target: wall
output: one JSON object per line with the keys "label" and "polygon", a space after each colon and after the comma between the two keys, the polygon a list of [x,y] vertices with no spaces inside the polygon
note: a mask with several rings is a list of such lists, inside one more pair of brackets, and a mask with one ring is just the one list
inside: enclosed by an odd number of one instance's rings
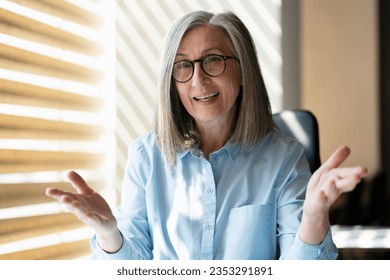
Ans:
{"label": "wall", "polygon": [[377,5],[375,0],[300,0],[301,30],[301,106],[314,112],[320,124],[320,140],[322,161],[326,159],[337,146],[344,144],[350,145],[352,152],[347,164],[364,164],[370,169],[370,175],[375,175],[379,167],[379,117],[377,52]]}

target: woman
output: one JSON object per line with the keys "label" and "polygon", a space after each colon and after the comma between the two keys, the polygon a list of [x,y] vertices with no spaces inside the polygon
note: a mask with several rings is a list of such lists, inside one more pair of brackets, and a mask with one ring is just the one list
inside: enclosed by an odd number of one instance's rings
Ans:
{"label": "woman", "polygon": [[352,190],[368,171],[363,167],[340,168],[339,166],[349,155],[348,147],[341,147],[311,176],[302,146],[295,141],[285,138],[274,129],[269,101],[251,36],[241,20],[231,13],[212,14],[200,11],[185,15],[175,23],[167,36],[162,58],[157,109],[154,131],[130,144],[128,162],[124,178],[121,204],[114,214],[102,197],[87,186],[82,178],[74,172],[69,172],[69,178],[79,194],[75,194],[55,189],[48,189],[46,193],[62,202],[83,221],[95,229],[96,234],[91,243],[95,257],[106,259],[335,259],[338,252],[332,240],[329,223],[329,208],[341,193]]}

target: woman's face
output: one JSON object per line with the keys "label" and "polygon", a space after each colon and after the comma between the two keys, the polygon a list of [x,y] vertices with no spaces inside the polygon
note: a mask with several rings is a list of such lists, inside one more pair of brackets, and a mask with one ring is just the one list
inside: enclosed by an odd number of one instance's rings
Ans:
{"label": "woman's face", "polygon": [[[195,62],[194,72],[192,77],[189,81],[182,83],[176,81],[176,85],[181,101],[188,112],[195,120],[197,126],[208,127],[212,127],[216,125],[225,125],[230,126],[235,119],[236,109],[236,101],[240,91],[241,82],[239,64],[236,59],[227,59],[225,71],[219,77],[212,77],[207,75],[202,69],[199,62]],[[225,33],[220,28],[207,26],[206,25],[197,27],[191,30],[183,37],[178,50],[175,61],[188,60],[190,61],[200,59],[210,54],[216,54],[226,56],[232,56],[233,54],[228,45]]]}

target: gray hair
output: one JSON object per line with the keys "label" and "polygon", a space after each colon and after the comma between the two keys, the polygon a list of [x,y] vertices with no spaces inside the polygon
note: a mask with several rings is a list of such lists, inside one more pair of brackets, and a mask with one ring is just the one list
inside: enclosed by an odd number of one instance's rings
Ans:
{"label": "gray hair", "polygon": [[232,12],[227,12],[216,14],[203,11],[197,11],[188,14],[177,20],[166,36],[161,58],[161,71],[159,77],[157,103],[154,125],[154,129],[159,147],[169,163],[174,166],[176,162],[176,152],[202,146],[202,139],[195,126],[195,122],[181,103],[172,75],[172,70],[178,48],[183,37],[189,30],[201,25],[207,25],[219,27],[225,32],[228,43],[234,55],[239,59],[242,79],[241,93],[237,100],[237,120],[234,132],[228,142],[234,144],[240,144],[244,150],[248,150],[259,141],[274,127],[269,99],[258,60],[254,42],[248,30],[242,21]]}

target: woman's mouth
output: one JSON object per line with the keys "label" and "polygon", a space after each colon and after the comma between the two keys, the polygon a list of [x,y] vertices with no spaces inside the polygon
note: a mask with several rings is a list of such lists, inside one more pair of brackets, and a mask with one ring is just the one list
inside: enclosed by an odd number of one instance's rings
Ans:
{"label": "woman's mouth", "polygon": [[194,97],[195,100],[197,101],[206,102],[211,100],[220,94],[218,93],[220,92],[215,92],[207,95]]}

